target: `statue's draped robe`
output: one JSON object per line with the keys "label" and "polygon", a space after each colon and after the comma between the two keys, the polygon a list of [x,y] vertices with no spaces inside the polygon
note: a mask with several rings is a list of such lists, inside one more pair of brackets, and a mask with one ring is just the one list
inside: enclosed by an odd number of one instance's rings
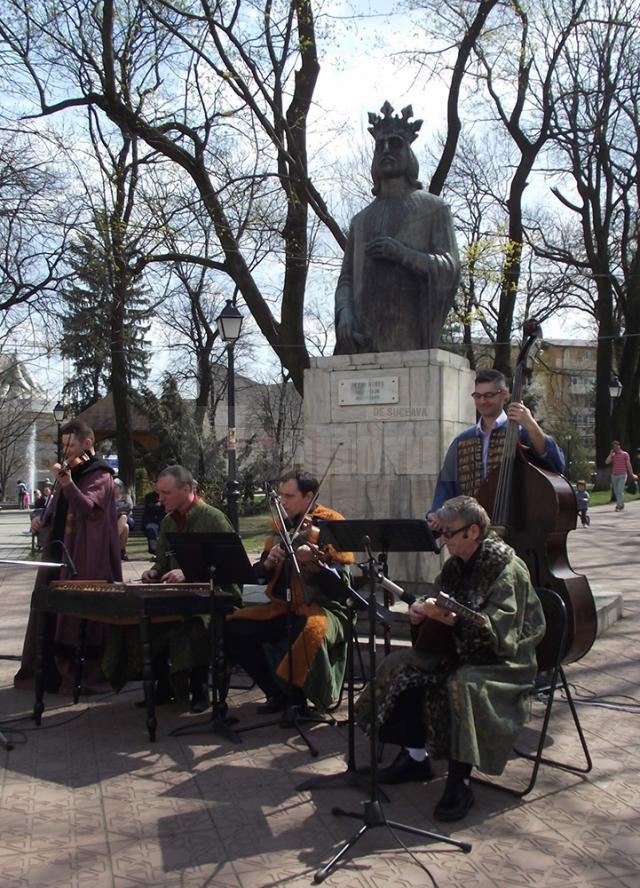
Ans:
{"label": "statue's draped robe", "polygon": [[[453,302],[459,279],[459,260],[450,210],[441,199],[422,190],[413,190],[400,197],[377,198],[352,220],[335,298],[336,328],[343,310],[352,311],[356,328],[369,341],[360,351],[401,351],[433,348],[438,346],[444,321]],[[367,243],[378,237],[392,237],[406,248],[403,263],[366,257],[364,249]],[[336,353],[343,353],[348,350],[337,342]]]}

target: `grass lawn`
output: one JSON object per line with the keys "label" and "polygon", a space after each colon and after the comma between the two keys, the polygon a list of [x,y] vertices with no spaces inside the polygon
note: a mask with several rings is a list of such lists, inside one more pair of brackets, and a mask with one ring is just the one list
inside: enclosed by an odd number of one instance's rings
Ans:
{"label": "grass lawn", "polygon": [[[612,493],[610,489],[603,491],[590,491],[591,495],[589,503],[590,507],[609,504],[615,502],[612,498]],[[634,501],[640,498],[638,494],[632,495],[626,492],[625,493],[625,503]]]}
{"label": "grass lawn", "polygon": [[[265,539],[268,535],[271,524],[271,517],[270,513],[247,516],[240,516],[240,534],[246,550],[253,553],[262,550]],[[127,553],[130,560],[152,560],[147,548],[147,537],[130,536],[127,547]]]}

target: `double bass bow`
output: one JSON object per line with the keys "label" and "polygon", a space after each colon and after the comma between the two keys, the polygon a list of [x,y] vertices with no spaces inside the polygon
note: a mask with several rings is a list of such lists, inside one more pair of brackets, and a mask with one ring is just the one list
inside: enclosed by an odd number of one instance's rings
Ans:
{"label": "double bass bow", "polygon": [[[563,662],[573,662],[584,656],[590,649],[596,637],[597,617],[594,600],[587,578],[573,571],[568,559],[566,541],[568,533],[576,528],[577,510],[575,495],[570,483],[561,475],[536,465],[527,458],[525,446],[520,443],[518,424],[509,419],[501,464],[489,473],[478,489],[477,498],[491,517],[493,527],[526,563],[534,586],[550,588],[557,592],[564,601],[568,615],[568,637]],[[526,340],[520,353],[513,381],[512,396],[514,401],[521,401],[525,379],[531,375],[533,364],[542,344],[542,329],[534,318],[522,325]]]}

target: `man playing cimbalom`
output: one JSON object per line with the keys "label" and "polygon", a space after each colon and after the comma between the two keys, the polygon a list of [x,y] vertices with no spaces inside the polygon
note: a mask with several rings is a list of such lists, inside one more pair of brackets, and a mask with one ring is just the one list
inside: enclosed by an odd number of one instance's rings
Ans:
{"label": "man playing cimbalom", "polygon": [[633,471],[630,459],[629,453],[623,450],[619,441],[615,440],[612,443],[612,448],[610,453],[606,459],[605,463],[612,466],[611,483],[616,502],[615,512],[620,512],[624,510],[624,494],[627,478],[637,480],[638,476]]}
{"label": "man playing cimbalom", "polygon": [[[207,674],[210,657],[209,638],[205,619],[196,616],[179,623],[154,624],[152,639],[154,666],[157,681],[156,704],[174,699],[186,701],[190,689],[192,712],[203,712],[208,706]],[[161,522],[157,544],[155,564],[142,574],[142,582],[176,584],[185,583],[185,575],[171,550],[168,534],[174,532],[199,533],[234,533],[233,528],[225,515],[196,496],[192,473],[183,466],[174,465],[166,468],[158,475],[156,487],[160,500],[167,513]],[[117,690],[128,681],[139,677],[141,670],[141,656],[137,638],[131,632],[112,633],[103,669]],[[234,606],[241,607],[242,599],[240,589],[236,585],[224,588],[234,595]],[[114,644],[117,637],[120,647]]]}
{"label": "man playing cimbalom", "polygon": [[505,376],[499,371],[492,368],[477,372],[473,397],[479,418],[477,423],[458,435],[448,449],[438,480],[428,519],[433,529],[440,529],[435,514],[445,501],[460,494],[475,496],[482,481],[493,468],[499,466],[502,458],[508,421],[517,422],[520,427],[520,442],[529,447],[529,459],[540,467],[559,473],[564,472],[564,455],[553,439],[543,431],[527,407],[522,402],[513,402],[506,406],[510,395]]}

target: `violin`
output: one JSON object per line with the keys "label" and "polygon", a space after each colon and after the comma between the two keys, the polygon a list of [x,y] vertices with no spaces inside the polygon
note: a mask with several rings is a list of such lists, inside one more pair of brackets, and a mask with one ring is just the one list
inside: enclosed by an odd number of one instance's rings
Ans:
{"label": "violin", "polygon": [[[320,528],[314,524],[310,516],[305,515],[295,529],[290,538],[292,549],[295,551],[305,546],[309,549],[313,557],[313,562],[310,564],[305,564],[304,567],[312,570],[317,569],[322,565],[329,563],[332,560],[330,554],[325,546],[319,546]],[[281,535],[275,534],[281,540]]]}
{"label": "violin", "polygon": [[81,454],[71,459],[67,459],[65,455],[60,463],[56,463],[54,467],[55,480],[51,488],[51,493],[47,502],[44,513],[38,521],[41,526],[48,523],[57,505],[58,498],[56,494],[59,481],[78,466],[87,462],[91,459],[92,453],[85,449]]}
{"label": "violin", "polygon": [[64,459],[62,461],[59,465],[59,469],[57,471],[57,477],[60,478],[66,473],[71,471],[78,466],[90,461],[92,454],[86,450],[79,455],[70,460]]}

